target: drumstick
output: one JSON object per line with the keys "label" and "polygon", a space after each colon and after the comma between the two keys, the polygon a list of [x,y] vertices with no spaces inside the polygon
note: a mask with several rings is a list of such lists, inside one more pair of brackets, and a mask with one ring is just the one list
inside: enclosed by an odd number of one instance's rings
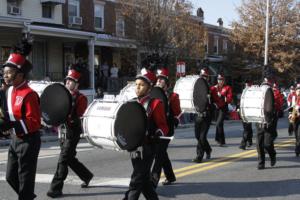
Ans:
{"label": "drumstick", "polygon": [[165,136],[161,136],[158,138],[163,139],[173,140],[174,138],[174,136],[169,137]]}

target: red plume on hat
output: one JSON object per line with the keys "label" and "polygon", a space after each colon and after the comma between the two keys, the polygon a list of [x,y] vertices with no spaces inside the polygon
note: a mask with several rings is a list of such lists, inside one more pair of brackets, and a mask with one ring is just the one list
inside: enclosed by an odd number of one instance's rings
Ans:
{"label": "red plume on hat", "polygon": [[75,65],[74,64],[68,72],[68,76],[67,74],[66,79],[71,79],[75,81],[75,82],[79,82],[79,80],[81,76],[81,74],[79,68],[78,70],[79,66]]}
{"label": "red plume on hat", "polygon": [[162,69],[158,69],[157,72],[157,77],[159,78],[160,77],[168,79],[169,73],[168,69],[166,68],[160,68]]}
{"label": "red plume on hat", "polygon": [[32,64],[26,59],[26,55],[27,56],[30,54],[32,46],[28,41],[26,38],[23,38],[21,42],[18,44],[14,46],[13,50],[8,59],[5,63],[4,62],[3,68],[7,66],[8,67],[12,67],[17,69],[21,71],[20,72],[27,74],[32,68]]}
{"label": "red plume on hat", "polygon": [[144,67],[141,71],[141,74],[137,75],[136,79],[141,79],[145,81],[151,85],[155,84],[156,82],[157,77],[156,76],[154,72],[146,69]]}

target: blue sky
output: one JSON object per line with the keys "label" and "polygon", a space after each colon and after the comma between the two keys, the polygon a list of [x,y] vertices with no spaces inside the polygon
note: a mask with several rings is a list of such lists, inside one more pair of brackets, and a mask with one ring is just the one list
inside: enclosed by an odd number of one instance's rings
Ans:
{"label": "blue sky", "polygon": [[207,23],[217,25],[217,19],[221,17],[223,19],[224,25],[225,27],[229,27],[230,22],[234,20],[238,20],[238,16],[236,11],[235,8],[241,4],[241,0],[189,0],[193,3],[194,9],[194,14],[196,14],[196,12],[197,8],[202,7],[202,8],[204,12],[204,22]]}

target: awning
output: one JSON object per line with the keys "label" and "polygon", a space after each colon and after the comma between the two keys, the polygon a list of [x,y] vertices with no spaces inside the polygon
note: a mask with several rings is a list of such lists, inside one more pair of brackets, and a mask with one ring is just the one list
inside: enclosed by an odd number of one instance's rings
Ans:
{"label": "awning", "polygon": [[134,40],[117,37],[105,34],[97,34],[95,44],[95,46],[103,46],[119,48],[132,48],[136,49],[137,47],[136,41]]}

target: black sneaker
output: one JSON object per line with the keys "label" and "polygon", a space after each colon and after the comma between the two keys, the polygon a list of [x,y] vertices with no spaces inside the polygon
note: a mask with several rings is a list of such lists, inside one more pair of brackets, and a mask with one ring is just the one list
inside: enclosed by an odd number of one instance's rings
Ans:
{"label": "black sneaker", "polygon": [[50,189],[47,193],[47,197],[48,196],[52,198],[55,198],[63,196],[63,195],[62,191],[51,191]]}
{"label": "black sneaker", "polygon": [[257,167],[258,170],[261,170],[265,169],[265,165],[263,164],[259,164]]}
{"label": "black sneaker", "polygon": [[249,140],[248,143],[248,147],[251,147],[253,143],[252,140]]}
{"label": "black sneaker", "polygon": [[246,150],[246,147],[244,145],[240,145],[239,148],[243,150]]}
{"label": "black sneaker", "polygon": [[192,159],[192,162],[199,163],[203,162],[201,161],[203,160],[199,158],[196,158]]}
{"label": "black sneaker", "polygon": [[275,166],[276,162],[276,157],[275,155],[272,159],[271,157],[271,164],[270,164],[272,167]]}
{"label": "black sneaker", "polygon": [[93,177],[93,174],[89,179],[85,181],[81,184],[81,188],[87,188],[88,187],[90,182]]}
{"label": "black sneaker", "polygon": [[206,153],[206,159],[210,159],[211,158],[211,154],[212,150],[210,150],[209,153]]}
{"label": "black sneaker", "polygon": [[170,185],[176,181],[176,178],[170,180],[166,179],[162,182],[162,185]]}

